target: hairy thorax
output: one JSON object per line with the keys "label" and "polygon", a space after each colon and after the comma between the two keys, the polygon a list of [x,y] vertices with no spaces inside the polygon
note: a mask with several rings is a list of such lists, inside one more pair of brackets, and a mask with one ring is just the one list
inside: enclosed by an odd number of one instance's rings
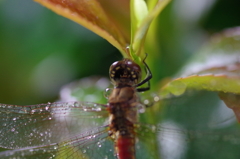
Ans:
{"label": "hairy thorax", "polygon": [[137,100],[137,95],[136,91],[134,87],[129,87],[125,86],[127,87],[114,88],[113,91],[109,97],[109,111],[111,115],[110,116],[110,130],[112,137],[116,138],[118,135],[125,136],[133,136],[134,134],[134,125],[137,121],[137,114],[138,116],[137,105],[139,104]]}

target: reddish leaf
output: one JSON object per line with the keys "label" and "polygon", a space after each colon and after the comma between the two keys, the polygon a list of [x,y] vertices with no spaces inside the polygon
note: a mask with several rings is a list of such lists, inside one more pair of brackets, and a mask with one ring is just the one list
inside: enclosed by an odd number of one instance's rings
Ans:
{"label": "reddish leaf", "polygon": [[104,38],[121,51],[124,56],[128,56],[125,48],[130,44],[130,25],[129,0],[118,0],[113,2],[105,0],[46,0],[35,0],[50,9],[57,13],[78,23]]}

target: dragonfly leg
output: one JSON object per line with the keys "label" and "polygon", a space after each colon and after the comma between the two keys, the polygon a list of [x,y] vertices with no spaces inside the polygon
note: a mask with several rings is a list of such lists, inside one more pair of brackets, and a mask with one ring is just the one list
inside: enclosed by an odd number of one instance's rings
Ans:
{"label": "dragonfly leg", "polygon": [[143,62],[145,66],[146,75],[145,79],[141,81],[141,82],[136,85],[136,87],[138,87],[146,83],[147,81],[148,85],[149,86],[141,88],[137,88],[137,91],[140,92],[146,91],[150,89],[150,79],[152,78],[152,74],[150,69],[146,63],[145,61],[147,57],[148,54],[146,52],[146,56],[143,60]]}

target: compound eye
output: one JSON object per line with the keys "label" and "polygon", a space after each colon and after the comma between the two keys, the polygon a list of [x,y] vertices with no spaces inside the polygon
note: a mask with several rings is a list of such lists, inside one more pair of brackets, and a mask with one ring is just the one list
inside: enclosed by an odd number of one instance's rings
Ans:
{"label": "compound eye", "polygon": [[109,74],[110,74],[110,78],[113,84],[118,86],[121,85],[128,85],[133,86],[137,84],[141,79],[141,68],[135,63],[131,60],[129,59],[125,59],[121,61],[117,61],[113,63],[110,67]]}

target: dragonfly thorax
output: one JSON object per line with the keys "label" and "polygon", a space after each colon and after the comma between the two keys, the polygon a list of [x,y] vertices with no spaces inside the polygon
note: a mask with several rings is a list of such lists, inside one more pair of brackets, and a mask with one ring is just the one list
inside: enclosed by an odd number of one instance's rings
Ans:
{"label": "dragonfly thorax", "polygon": [[135,63],[131,60],[129,59],[125,59],[121,61],[117,61],[113,63],[110,67],[109,73],[110,77],[111,80],[114,85],[118,87],[121,86],[133,86],[137,84],[138,84],[141,79],[141,68]]}

